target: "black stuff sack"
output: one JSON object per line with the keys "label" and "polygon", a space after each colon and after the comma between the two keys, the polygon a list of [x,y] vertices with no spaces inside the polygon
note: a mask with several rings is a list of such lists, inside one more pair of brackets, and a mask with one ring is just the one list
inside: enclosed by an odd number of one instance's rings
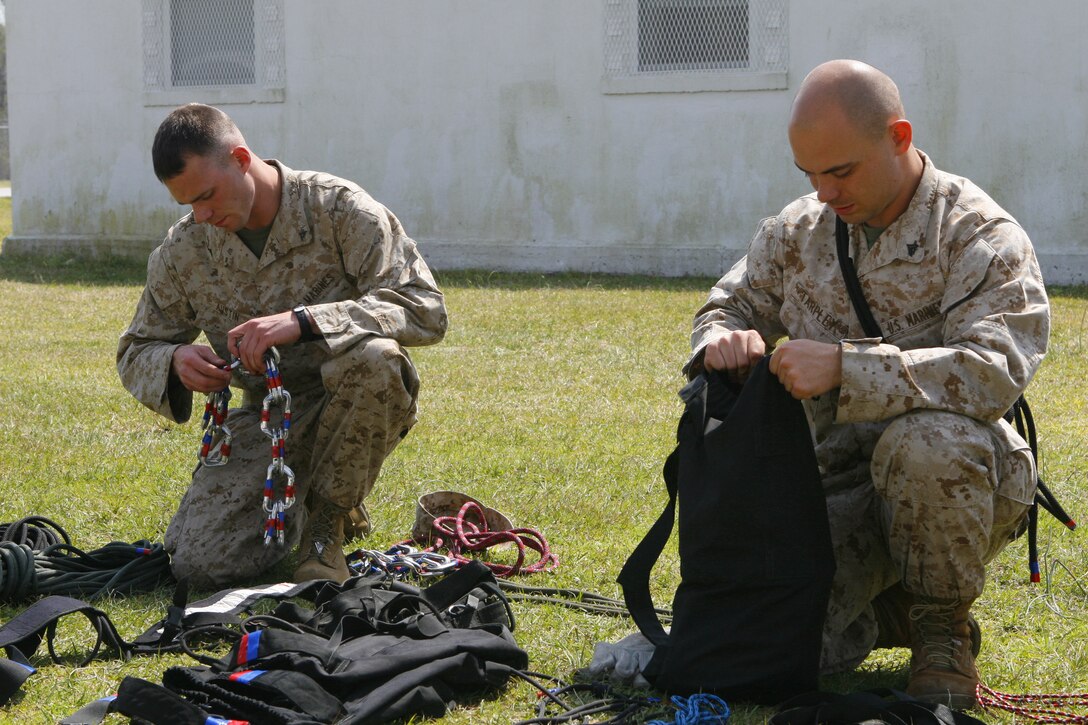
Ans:
{"label": "black stuff sack", "polygon": [[[618,579],[633,620],[656,649],[642,675],[657,688],[671,694],[711,693],[727,698],[769,705],[817,688],[822,631],[835,566],[825,502],[807,418],[800,402],[792,398],[769,370],[766,357],[753,370],[742,388],[731,385],[722,373],[710,372],[697,377],[680,393],[686,404],[677,432],[678,445],[664,465],[664,476],[670,503],[625,564]],[[654,612],[649,590],[649,574],[671,534],[678,505],[681,581],[674,595],[672,629],[667,634]]]}

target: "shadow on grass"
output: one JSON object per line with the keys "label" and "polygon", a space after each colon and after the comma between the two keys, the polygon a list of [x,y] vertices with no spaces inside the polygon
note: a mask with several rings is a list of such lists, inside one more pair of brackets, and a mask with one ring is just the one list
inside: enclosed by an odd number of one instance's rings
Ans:
{"label": "shadow on grass", "polygon": [[123,257],[109,257],[95,258],[62,255],[46,256],[7,253],[0,255],[0,280],[33,284],[68,284],[112,286],[117,285],[143,285],[146,277],[146,261]]}
{"label": "shadow on grass", "polygon": [[831,675],[825,675],[820,677],[820,686],[823,691],[839,693],[845,693],[878,689],[892,689],[901,691],[905,690],[910,671],[909,662],[905,661],[900,664],[872,666],[867,663],[853,671]]}

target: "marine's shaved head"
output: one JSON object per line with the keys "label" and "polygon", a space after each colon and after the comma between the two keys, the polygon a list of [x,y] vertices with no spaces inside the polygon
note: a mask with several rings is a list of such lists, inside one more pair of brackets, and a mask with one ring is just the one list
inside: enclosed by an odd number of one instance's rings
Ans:
{"label": "marine's shaved head", "polygon": [[804,79],[794,100],[790,120],[790,126],[801,126],[811,122],[833,108],[839,110],[864,135],[878,138],[885,134],[891,122],[905,116],[898,88],[890,77],[872,66],[856,60],[832,60],[818,66]]}

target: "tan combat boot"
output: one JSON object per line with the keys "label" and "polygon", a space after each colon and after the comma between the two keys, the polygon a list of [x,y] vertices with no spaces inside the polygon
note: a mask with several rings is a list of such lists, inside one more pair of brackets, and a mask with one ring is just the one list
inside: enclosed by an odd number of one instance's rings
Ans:
{"label": "tan combat boot", "polygon": [[343,549],[345,537],[345,526],[348,521],[348,512],[323,499],[315,497],[315,501],[305,524],[299,546],[299,564],[293,576],[295,582],[303,582],[315,579],[328,579],[341,583],[350,578],[351,572],[347,565]]}
{"label": "tan combat boot", "polygon": [[[877,638],[873,649],[904,647],[911,647],[910,621],[910,610],[914,602],[914,596],[904,589],[901,583],[897,583],[880,594],[872,603],[878,630]],[[981,645],[981,630],[972,614],[968,614],[968,625],[970,633],[971,652],[976,658],[979,654]]]}
{"label": "tan combat boot", "polygon": [[971,602],[918,597],[910,610],[910,628],[912,656],[910,677],[906,693],[923,701],[958,709],[966,709],[974,706],[979,677],[975,662],[969,611]]}

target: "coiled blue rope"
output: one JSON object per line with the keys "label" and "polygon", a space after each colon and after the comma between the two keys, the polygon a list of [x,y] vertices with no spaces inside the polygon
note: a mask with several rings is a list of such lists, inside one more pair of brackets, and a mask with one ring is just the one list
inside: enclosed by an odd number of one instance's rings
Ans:
{"label": "coiled blue rope", "polygon": [[727,722],[731,714],[731,710],[725,701],[717,696],[709,694],[696,694],[686,698],[679,696],[671,696],[670,701],[677,710],[674,721],[670,723],[663,720],[654,720],[645,725],[722,725]]}

